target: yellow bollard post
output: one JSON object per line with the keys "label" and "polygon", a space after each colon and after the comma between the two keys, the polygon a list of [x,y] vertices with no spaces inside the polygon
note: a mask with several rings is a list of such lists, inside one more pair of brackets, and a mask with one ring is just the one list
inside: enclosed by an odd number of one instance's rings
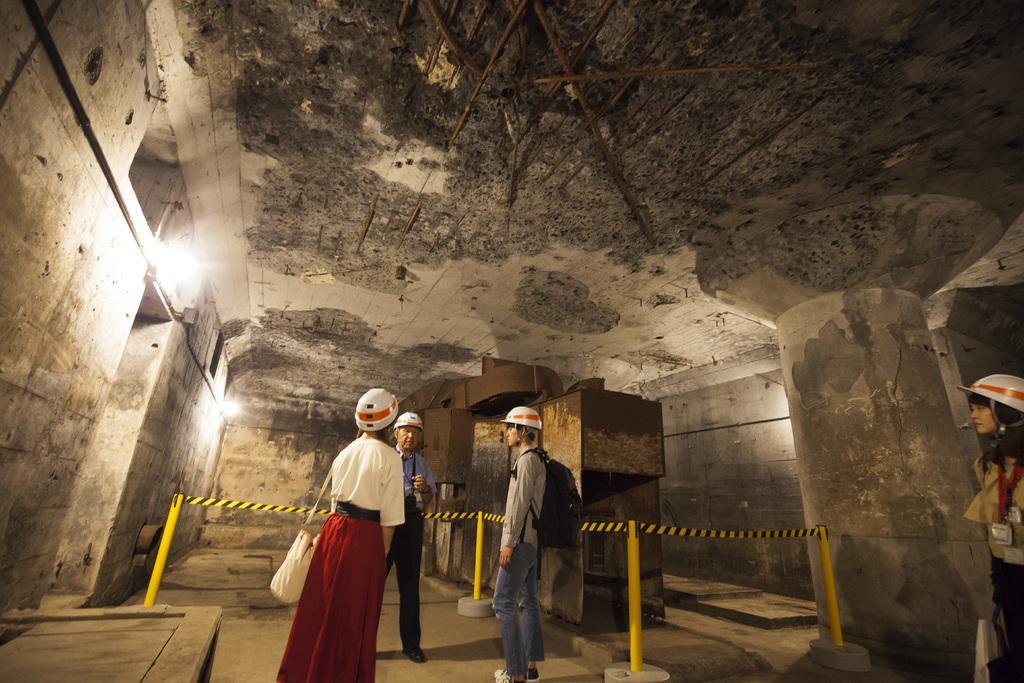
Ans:
{"label": "yellow bollard post", "polygon": [[484,514],[481,510],[474,514],[477,520],[473,590],[473,595],[467,595],[459,599],[457,611],[458,615],[474,618],[485,618],[494,616],[491,600],[481,600],[484,545]]}
{"label": "yellow bollard post", "polygon": [[174,531],[182,507],[184,496],[180,494],[173,494],[171,505],[161,538],[160,544],[143,606],[154,606],[166,563],[168,557]]}
{"label": "yellow bollard post", "polygon": [[817,525],[817,531],[818,545],[824,590],[832,641],[836,647],[842,647],[844,643],[842,633],[837,599],[829,546],[827,527],[823,525]]}
{"label": "yellow bollard post", "polygon": [[628,607],[630,638],[630,671],[634,673],[643,671],[643,655],[641,609],[640,564],[639,538],[636,520],[628,520],[627,552],[628,592]]}
{"label": "yellow bollard post", "polygon": [[604,683],[621,683],[630,679],[652,683],[659,683],[671,680],[668,672],[656,666],[643,664],[643,660],[641,587],[640,582],[640,548],[639,537],[640,523],[635,520],[629,520],[627,524],[627,549],[628,611],[630,643],[630,655],[629,662],[616,663],[604,670]]}
{"label": "yellow bollard post", "polygon": [[482,567],[483,563],[484,525],[483,512],[478,510],[477,517],[476,544],[475,551],[474,586],[473,600],[481,600]]}

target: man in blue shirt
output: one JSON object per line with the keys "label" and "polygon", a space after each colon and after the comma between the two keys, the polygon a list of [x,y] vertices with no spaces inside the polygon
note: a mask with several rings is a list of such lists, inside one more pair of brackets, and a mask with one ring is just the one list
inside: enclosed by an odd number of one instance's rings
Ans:
{"label": "man in blue shirt", "polygon": [[426,461],[419,452],[419,445],[423,427],[422,419],[416,414],[408,412],[401,415],[395,422],[396,447],[402,459],[405,497],[405,524],[396,527],[390,550],[387,557],[387,570],[394,564],[396,568],[400,602],[400,614],[399,623],[403,652],[413,662],[422,663],[427,660],[420,646],[421,631],[419,617],[419,586],[424,524],[422,514],[425,506],[429,504],[436,492],[436,484]]}

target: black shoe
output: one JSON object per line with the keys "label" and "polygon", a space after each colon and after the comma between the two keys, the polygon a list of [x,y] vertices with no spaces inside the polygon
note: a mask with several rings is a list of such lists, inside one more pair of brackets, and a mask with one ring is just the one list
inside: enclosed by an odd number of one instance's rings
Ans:
{"label": "black shoe", "polygon": [[532,681],[539,681],[540,677],[539,672],[537,668],[528,668],[527,676],[527,680]]}
{"label": "black shoe", "polygon": [[416,663],[423,663],[427,661],[427,659],[422,649],[418,647],[407,650],[403,650],[403,654],[407,656],[412,661]]}

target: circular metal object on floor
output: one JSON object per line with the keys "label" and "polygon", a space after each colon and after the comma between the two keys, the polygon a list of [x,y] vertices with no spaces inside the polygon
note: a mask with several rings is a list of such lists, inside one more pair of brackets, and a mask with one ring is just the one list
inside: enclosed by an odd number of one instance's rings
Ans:
{"label": "circular metal object on floor", "polygon": [[661,668],[645,664],[641,672],[631,672],[629,662],[619,662],[604,670],[604,683],[658,683],[671,680],[669,673]]}
{"label": "circular metal object on floor", "polygon": [[494,617],[494,613],[491,600],[487,599],[474,600],[473,596],[463,596],[458,602],[457,613],[462,616],[476,618]]}
{"label": "circular metal object on floor", "polygon": [[810,642],[810,659],[819,665],[838,670],[850,672],[866,672],[871,670],[870,655],[864,647],[848,642],[838,647],[829,640],[821,639],[815,639]]}

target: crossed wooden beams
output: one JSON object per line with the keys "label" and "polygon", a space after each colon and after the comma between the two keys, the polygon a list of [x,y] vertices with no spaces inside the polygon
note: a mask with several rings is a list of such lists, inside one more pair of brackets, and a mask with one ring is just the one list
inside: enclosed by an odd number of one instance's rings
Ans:
{"label": "crossed wooden beams", "polygon": [[[595,112],[587,99],[585,86],[579,86],[581,82],[627,80],[610,102],[614,103],[629,84],[639,78],[677,76],[712,73],[740,73],[811,68],[811,64],[796,64],[753,66],[734,65],[679,68],[639,68],[599,73],[575,73],[574,68],[601,29],[616,0],[604,0],[585,39],[568,55],[562,45],[556,29],[541,0],[504,0],[512,13],[500,37],[491,50],[488,61],[482,69],[475,63],[448,24],[454,17],[459,0],[450,0],[445,14],[434,0],[422,0],[437,24],[440,37],[435,55],[442,39],[458,59],[462,67],[473,73],[476,80],[469,98],[449,137],[448,148],[452,147],[467,121],[475,102],[512,34],[518,30],[520,55],[524,66],[526,58],[526,37],[523,19],[530,4],[544,31],[550,48],[563,69],[563,74],[534,79],[534,83],[548,86],[542,100],[528,119],[520,139],[537,123],[546,105],[563,84],[568,87],[588,124],[610,175],[649,245],[653,247],[656,242],[647,206],[630,185],[599,124],[599,120],[608,107],[602,107],[602,112]],[[470,33],[470,41],[477,35],[486,8],[492,0],[484,0]],[[406,21],[412,0],[404,0],[398,23],[399,32]],[[418,202],[405,234],[418,214],[421,206]],[[430,60],[431,66],[436,58],[432,55]]]}

